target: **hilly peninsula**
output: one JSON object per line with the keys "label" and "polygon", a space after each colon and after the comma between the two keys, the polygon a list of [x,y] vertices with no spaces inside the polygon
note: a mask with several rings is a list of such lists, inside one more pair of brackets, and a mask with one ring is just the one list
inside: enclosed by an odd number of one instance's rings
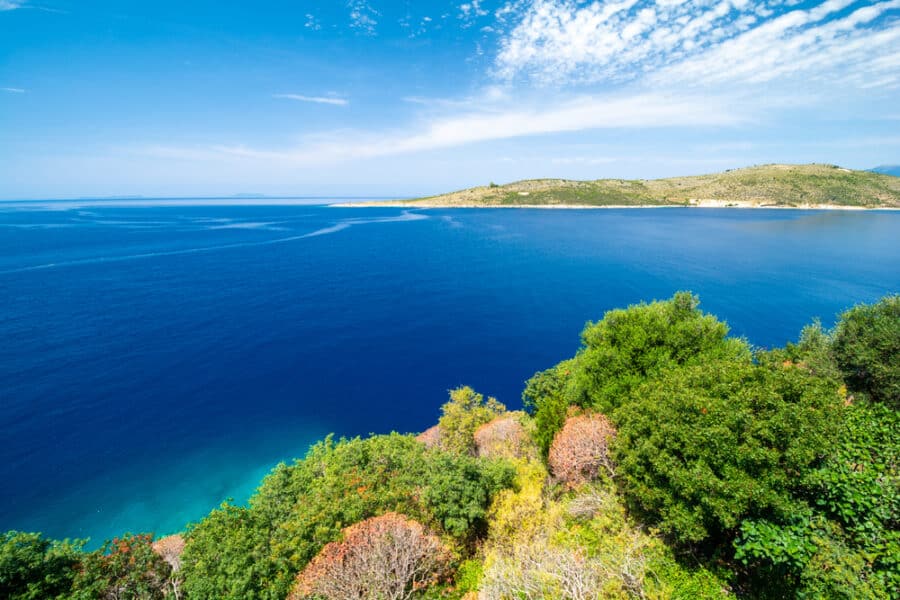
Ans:
{"label": "hilly peninsula", "polygon": [[540,179],[524,180],[502,185],[492,184],[434,196],[401,201],[357,203],[353,206],[468,207],[538,207],[557,208],[580,207],[641,207],[674,206],[760,208],[900,208],[900,177],[876,172],[846,169],[833,165],[815,164],[801,165],[771,164],[725,171],[714,174],[647,180],[607,179],[590,180]]}

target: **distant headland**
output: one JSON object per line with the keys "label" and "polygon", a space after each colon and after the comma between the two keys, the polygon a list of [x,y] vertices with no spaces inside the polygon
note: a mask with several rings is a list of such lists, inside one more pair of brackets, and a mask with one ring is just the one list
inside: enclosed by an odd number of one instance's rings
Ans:
{"label": "distant headland", "polygon": [[524,180],[502,185],[492,184],[434,196],[415,199],[341,204],[350,207],[393,206],[435,208],[523,207],[534,208],[598,208],[677,207],[830,209],[900,209],[900,177],[877,172],[846,169],[835,165],[813,164],[804,165],[770,164],[730,170],[715,174],[647,180],[605,179],[585,181],[558,179],[542,179]]}

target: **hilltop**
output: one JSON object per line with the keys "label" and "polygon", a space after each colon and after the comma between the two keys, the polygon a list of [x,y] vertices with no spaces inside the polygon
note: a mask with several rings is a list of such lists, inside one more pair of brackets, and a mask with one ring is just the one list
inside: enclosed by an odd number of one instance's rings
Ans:
{"label": "hilltop", "polygon": [[[715,174],[647,180],[605,179],[586,181],[555,179],[524,180],[503,185],[492,184],[425,198],[387,203],[393,205],[428,207],[500,207],[515,206],[548,207],[596,207],[695,206],[757,208],[768,207],[799,208],[900,208],[900,177],[821,164],[795,165],[772,164],[731,170]],[[385,203],[365,203],[370,207]]]}

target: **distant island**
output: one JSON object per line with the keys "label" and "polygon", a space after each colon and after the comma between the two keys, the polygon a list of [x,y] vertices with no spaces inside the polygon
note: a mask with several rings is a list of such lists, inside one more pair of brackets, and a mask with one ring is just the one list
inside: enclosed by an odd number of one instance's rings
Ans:
{"label": "distant island", "polygon": [[605,179],[586,181],[558,179],[539,179],[519,181],[503,185],[491,184],[440,195],[409,200],[353,203],[342,206],[395,206],[441,208],[486,207],[527,207],[538,208],[643,207],[687,206],[700,207],[846,209],[900,209],[900,177],[872,171],[851,170],[832,165],[813,164],[805,165],[772,164],[731,170],[715,174],[647,180]]}

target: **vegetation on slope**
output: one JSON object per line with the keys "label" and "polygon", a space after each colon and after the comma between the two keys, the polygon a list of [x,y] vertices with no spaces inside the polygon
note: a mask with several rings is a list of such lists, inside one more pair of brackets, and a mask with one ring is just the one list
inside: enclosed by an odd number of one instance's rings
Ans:
{"label": "vegetation on slope", "polygon": [[591,181],[578,181],[555,179],[526,180],[503,185],[494,184],[406,202],[414,206],[683,206],[713,201],[726,205],[745,206],[805,207],[809,206],[900,207],[900,178],[876,172],[850,170],[831,165],[767,165],[731,170],[716,174],[649,180],[604,179]]}
{"label": "vegetation on slope", "polygon": [[831,332],[814,323],[803,330],[797,343],[771,351],[753,350],[745,340],[729,337],[727,325],[701,311],[693,295],[681,292],[669,300],[614,310],[585,328],[577,355],[533,376],[522,395],[528,412],[507,412],[501,404],[466,387],[451,391],[437,426],[419,438],[395,434],[336,441],[331,437],[313,447],[304,459],[274,469],[246,507],[224,504],[177,539],[127,535],[87,554],[81,542],[51,541],[38,534],[7,532],[0,541],[0,597],[13,599],[60,598],[299,599],[393,598],[493,600],[668,598],[890,598],[900,587],[900,416],[897,412],[900,375],[900,296],[847,310]]}

